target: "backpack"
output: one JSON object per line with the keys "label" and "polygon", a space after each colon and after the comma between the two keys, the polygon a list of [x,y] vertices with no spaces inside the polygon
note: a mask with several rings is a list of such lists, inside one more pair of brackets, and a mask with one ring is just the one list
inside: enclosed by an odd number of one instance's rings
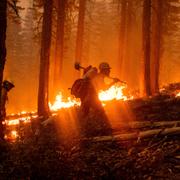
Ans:
{"label": "backpack", "polygon": [[86,79],[85,79],[79,78],[81,79],[77,79],[73,84],[71,90],[71,94],[75,96],[77,98],[84,98],[87,94],[88,89],[89,85],[89,81]]}

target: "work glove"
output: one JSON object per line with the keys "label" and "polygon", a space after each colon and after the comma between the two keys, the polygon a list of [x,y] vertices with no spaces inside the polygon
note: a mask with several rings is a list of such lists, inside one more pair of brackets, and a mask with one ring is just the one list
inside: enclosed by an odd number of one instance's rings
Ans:
{"label": "work glove", "polygon": [[117,78],[113,78],[113,82],[116,83],[121,81]]}
{"label": "work glove", "polygon": [[124,84],[128,84],[126,82],[121,80],[117,78],[113,78],[113,82],[115,83],[119,82]]}

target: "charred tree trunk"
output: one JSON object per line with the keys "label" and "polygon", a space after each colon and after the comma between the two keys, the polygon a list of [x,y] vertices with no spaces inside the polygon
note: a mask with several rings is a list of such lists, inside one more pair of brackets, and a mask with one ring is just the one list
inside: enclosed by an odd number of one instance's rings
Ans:
{"label": "charred tree trunk", "polygon": [[82,58],[83,44],[84,28],[85,11],[86,4],[86,0],[79,0],[79,8],[78,23],[77,31],[76,44],[75,57],[75,61],[78,61],[80,63],[82,62]]}
{"label": "charred tree trunk", "polygon": [[152,94],[151,91],[150,73],[150,52],[151,48],[150,44],[151,34],[151,0],[144,0],[143,5],[143,22],[142,26],[143,38],[142,36],[143,44],[143,66],[144,64],[143,71],[143,79],[144,95],[149,96]]}
{"label": "charred tree trunk", "polygon": [[162,32],[163,14],[163,0],[154,0],[154,8],[155,10],[153,16],[153,21],[154,25],[153,32],[153,43],[152,48],[153,46],[152,55],[153,59],[152,60],[152,69],[151,73],[152,93],[158,93],[159,91],[159,75],[160,63],[162,48]]}
{"label": "charred tree trunk", "polygon": [[134,34],[133,33],[133,1],[131,0],[127,0],[127,17],[126,30],[127,28],[126,35],[126,40],[125,47],[126,45],[125,49],[126,49],[125,57],[124,57],[126,60],[125,71],[126,69],[129,73],[125,75],[122,79],[124,79],[125,76],[126,81],[128,82],[128,86],[130,86],[132,79],[133,73],[132,75],[133,71],[133,67],[134,68],[132,64],[133,64],[133,59],[132,54],[134,46],[133,39]]}
{"label": "charred tree trunk", "polygon": [[47,117],[49,114],[48,97],[48,93],[49,75],[49,62],[50,52],[51,40],[52,22],[52,13],[53,1],[51,0],[44,0],[44,9],[43,20],[42,31],[41,48],[40,67],[39,83],[38,100],[38,115],[41,116]]}
{"label": "charred tree trunk", "polygon": [[120,78],[122,78],[123,72],[124,54],[125,56],[125,47],[126,31],[126,21],[127,17],[126,19],[127,15],[127,0],[122,0],[121,3],[121,9],[120,24],[119,40],[119,56],[118,61],[119,59],[120,73]]}
{"label": "charred tree trunk", "polygon": [[65,15],[65,11],[67,0],[58,0],[57,6],[58,4],[57,11],[58,11],[57,14],[58,14],[57,21],[56,39],[55,57],[54,70],[54,95],[55,95],[59,92],[61,87],[62,73],[63,58],[64,46],[64,31]]}
{"label": "charred tree trunk", "polygon": [[[2,94],[2,87],[3,75],[4,67],[6,59],[6,43],[5,45],[6,40],[6,36],[7,20],[7,1],[5,0],[1,0],[0,3],[0,98]],[[3,120],[2,111],[2,107],[0,107],[0,139],[4,139],[4,132],[3,123],[2,123],[4,119]]]}

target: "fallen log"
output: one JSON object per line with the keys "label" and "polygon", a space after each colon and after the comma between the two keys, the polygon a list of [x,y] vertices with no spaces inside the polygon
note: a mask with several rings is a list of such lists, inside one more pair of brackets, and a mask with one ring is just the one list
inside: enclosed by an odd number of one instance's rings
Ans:
{"label": "fallen log", "polygon": [[179,135],[180,133],[180,127],[172,127],[174,128],[158,129],[148,130],[146,131],[136,132],[124,134],[120,134],[112,136],[101,136],[90,138],[85,138],[82,140],[87,141],[97,142],[108,141],[124,141],[137,139],[141,139],[150,138],[156,136],[161,137],[171,135]]}
{"label": "fallen log", "polygon": [[140,121],[133,121],[135,122],[130,122],[126,123],[128,122],[122,123],[115,123],[114,127],[117,128],[115,127],[119,128],[117,127],[122,128],[132,128],[136,129],[148,127],[153,127],[151,128],[155,127],[153,128],[158,127],[176,127],[180,126],[180,121],[159,121],[155,122],[151,121],[145,121],[147,122],[143,121],[144,122]]}

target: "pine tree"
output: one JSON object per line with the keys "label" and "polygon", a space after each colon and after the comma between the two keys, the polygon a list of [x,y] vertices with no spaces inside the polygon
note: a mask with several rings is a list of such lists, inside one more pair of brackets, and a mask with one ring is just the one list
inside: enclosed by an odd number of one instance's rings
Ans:
{"label": "pine tree", "polygon": [[[7,13],[6,15],[7,7],[7,1],[5,0],[1,0],[0,3],[0,28],[1,26],[0,31],[0,97],[1,95],[2,88],[1,86],[3,79],[3,75],[4,67],[6,60],[6,46],[5,44],[6,40],[6,36],[7,20]],[[0,139],[4,139],[4,132],[3,123],[2,123],[4,119],[3,118],[1,114],[1,106],[0,108]]]}
{"label": "pine tree", "polygon": [[152,56],[151,61],[152,59],[151,66],[151,90],[153,94],[159,92],[159,78],[160,62],[162,54],[163,38],[163,22],[164,24],[163,11],[164,1],[162,0],[155,1],[152,2],[153,9],[154,7],[152,22]]}
{"label": "pine tree", "polygon": [[180,30],[179,32],[180,26],[180,15],[179,17],[180,11],[180,1],[178,0],[164,0],[163,3],[164,3],[163,16],[164,20],[163,29],[164,38],[163,36],[163,45],[162,49],[163,51],[161,63],[160,69],[161,67],[160,76],[160,83],[169,83],[173,81],[175,82],[179,82],[179,77],[180,73],[179,68],[180,62],[179,64],[180,50],[179,52],[180,45],[179,40],[180,42]]}
{"label": "pine tree", "polygon": [[50,48],[51,42],[52,24],[52,12],[53,4],[52,0],[44,0],[44,6],[43,21],[42,30],[41,49],[40,68],[39,81],[38,100],[38,115],[46,117],[49,116],[49,107],[48,103],[49,99],[48,89],[49,79],[49,66]]}
{"label": "pine tree", "polygon": [[[171,49],[173,45],[174,47],[172,49],[176,51],[173,55],[178,54],[176,50],[177,48],[179,53],[179,48],[175,45],[178,41],[178,37],[179,27],[178,25],[180,21],[179,15],[180,11],[180,7],[178,6],[179,2],[178,0],[157,0],[159,1],[154,0],[153,2],[152,0],[152,16],[153,14],[152,23],[152,56],[151,61],[152,59],[151,66],[151,87],[152,93],[158,93],[160,84],[159,86],[160,73],[163,55],[166,51],[166,55],[171,52]],[[165,51],[166,47],[166,43],[169,44],[171,44],[171,47],[169,48]],[[170,38],[174,42],[170,43]],[[166,42],[166,38],[168,41]]]}
{"label": "pine tree", "polygon": [[53,87],[54,91],[54,95],[57,95],[61,88],[62,76],[63,65],[64,49],[64,36],[65,22],[66,12],[67,4],[67,0],[58,0],[57,3],[57,26],[56,33],[55,56],[54,61],[55,59],[54,66],[54,85]]}
{"label": "pine tree", "polygon": [[75,57],[75,61],[78,61],[80,64],[82,61],[82,57],[83,47],[84,31],[84,22],[85,16],[86,4],[86,0],[79,0],[79,9],[78,22],[77,31],[76,44]]}
{"label": "pine tree", "polygon": [[120,13],[121,11],[120,16],[120,23],[119,38],[119,57],[118,57],[120,68],[119,67],[120,71],[120,76],[122,79],[123,67],[125,54],[125,50],[126,46],[125,43],[126,43],[125,39],[126,41],[126,34],[127,28],[126,30],[127,25],[126,27],[127,21],[127,5],[128,5],[126,0],[122,0],[120,4]]}
{"label": "pine tree", "polygon": [[143,71],[143,79],[144,95],[149,96],[152,94],[151,91],[150,73],[150,58],[151,46],[150,48],[151,40],[151,0],[144,0],[143,3],[143,22],[142,26],[143,38]]}

